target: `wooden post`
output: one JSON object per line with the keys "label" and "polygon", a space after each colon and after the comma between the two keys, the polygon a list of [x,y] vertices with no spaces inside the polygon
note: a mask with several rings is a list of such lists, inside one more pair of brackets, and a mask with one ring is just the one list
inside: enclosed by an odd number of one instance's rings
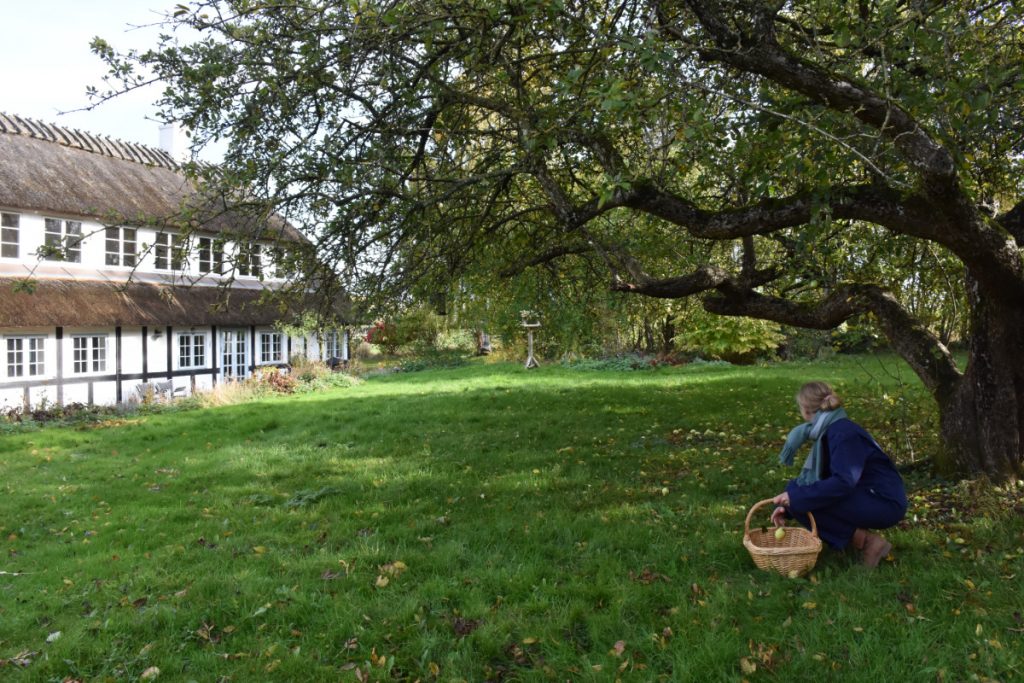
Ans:
{"label": "wooden post", "polygon": [[534,356],[534,347],[533,330],[541,327],[540,323],[530,323],[522,322],[523,327],[527,329],[528,345],[528,356],[525,364],[525,368],[528,369],[539,367],[539,363]]}

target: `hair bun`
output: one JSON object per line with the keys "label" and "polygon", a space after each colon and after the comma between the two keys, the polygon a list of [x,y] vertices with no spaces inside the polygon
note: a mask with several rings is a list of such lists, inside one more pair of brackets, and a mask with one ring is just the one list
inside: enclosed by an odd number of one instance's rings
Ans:
{"label": "hair bun", "polygon": [[842,404],[840,398],[833,393],[824,397],[822,401],[821,409],[830,411],[839,408]]}

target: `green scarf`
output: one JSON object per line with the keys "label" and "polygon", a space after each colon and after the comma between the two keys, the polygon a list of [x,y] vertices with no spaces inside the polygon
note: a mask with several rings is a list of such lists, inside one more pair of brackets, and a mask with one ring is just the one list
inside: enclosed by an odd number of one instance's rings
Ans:
{"label": "green scarf", "polygon": [[805,462],[797,479],[797,484],[803,486],[816,482],[822,478],[824,464],[821,457],[822,453],[820,437],[833,422],[848,417],[843,407],[832,411],[818,411],[811,422],[804,423],[791,430],[779,455],[779,463],[788,466],[793,464],[796,451],[808,440],[813,441],[811,452]]}

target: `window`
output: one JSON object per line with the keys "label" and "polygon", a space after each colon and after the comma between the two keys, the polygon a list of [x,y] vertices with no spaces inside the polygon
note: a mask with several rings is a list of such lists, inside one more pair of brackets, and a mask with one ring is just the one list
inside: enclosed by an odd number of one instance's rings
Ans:
{"label": "window", "polygon": [[262,277],[261,245],[257,244],[245,245],[240,247],[237,268],[240,275],[247,276]]}
{"label": "window", "polygon": [[82,224],[78,221],[63,220],[50,218],[45,218],[45,247],[44,258],[49,260],[81,263],[81,257]]}
{"label": "window", "polygon": [[9,337],[6,341],[6,357],[7,373],[8,377],[39,376],[45,374],[44,355],[45,336],[30,336],[28,337]]}
{"label": "window", "polygon": [[226,380],[239,380],[246,377],[248,364],[246,334],[245,330],[224,330],[221,334],[222,361],[221,368],[222,377]]}
{"label": "window", "polygon": [[221,274],[223,270],[223,241],[210,238],[199,238],[199,269],[200,273],[208,273]]}
{"label": "window", "polygon": [[106,266],[125,266],[134,267],[137,263],[137,251],[136,230],[132,228],[107,227],[105,231],[106,245]]}
{"label": "window", "polygon": [[282,342],[283,337],[282,333],[276,332],[262,332],[260,336],[261,362],[266,363],[279,363],[284,361],[283,355]]}
{"label": "window", "polygon": [[331,331],[324,334],[324,359],[327,360],[333,358],[341,358],[339,338],[339,335],[337,331]]}
{"label": "window", "polygon": [[205,335],[200,333],[183,333],[178,335],[179,355],[179,368],[196,368],[205,366]]}
{"label": "window", "polygon": [[106,368],[106,345],[107,339],[105,335],[84,335],[72,337],[73,343],[73,373],[80,374],[95,372],[104,372]]}
{"label": "window", "polygon": [[156,242],[154,247],[155,263],[156,270],[181,270],[184,262],[184,252],[182,238],[178,235],[170,235],[166,233],[157,233]]}
{"label": "window", "polygon": [[0,257],[9,258],[18,258],[19,254],[19,234],[20,214],[0,213]]}

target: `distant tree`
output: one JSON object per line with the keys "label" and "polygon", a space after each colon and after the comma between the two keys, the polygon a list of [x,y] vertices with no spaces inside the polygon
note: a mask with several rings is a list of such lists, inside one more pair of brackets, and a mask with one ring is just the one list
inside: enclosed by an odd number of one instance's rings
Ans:
{"label": "distant tree", "polygon": [[[110,64],[116,92],[159,78],[168,83],[161,101],[165,114],[193,129],[198,144],[224,136],[231,144],[219,177],[257,188],[279,211],[312,226],[323,252],[376,292],[416,282],[449,283],[461,272],[511,272],[574,261],[601,265],[616,291],[670,299],[698,295],[707,311],[823,330],[868,313],[923,381],[938,404],[946,450],[936,458],[946,470],[987,474],[997,480],[1020,477],[1024,455],[1024,168],[1020,113],[1024,108],[1024,7],[1009,0],[811,0],[804,2],[733,0],[512,1],[214,0],[180,4],[168,21],[201,31],[203,38],[187,44],[170,37],[146,54],[119,55],[101,39],[93,46]],[[961,370],[936,334],[937,308],[962,305],[966,311],[967,366]]]}

